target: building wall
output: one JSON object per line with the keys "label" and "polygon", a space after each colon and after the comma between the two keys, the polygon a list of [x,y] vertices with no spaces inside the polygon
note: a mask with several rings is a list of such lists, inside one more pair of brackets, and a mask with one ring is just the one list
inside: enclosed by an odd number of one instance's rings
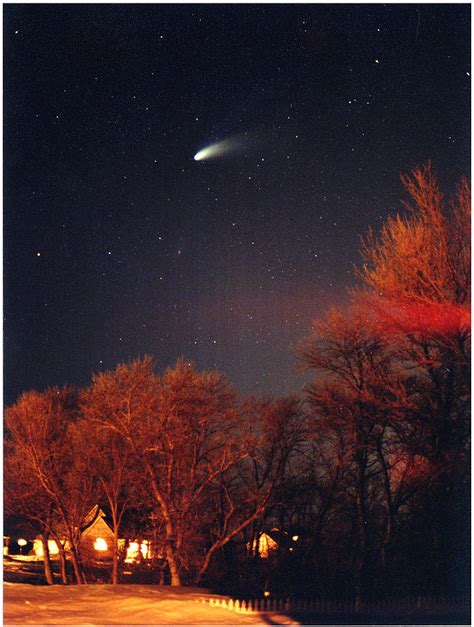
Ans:
{"label": "building wall", "polygon": [[114,538],[112,531],[103,518],[99,516],[90,527],[85,530],[82,535],[80,548],[83,559],[91,558],[95,560],[108,560],[112,559]]}

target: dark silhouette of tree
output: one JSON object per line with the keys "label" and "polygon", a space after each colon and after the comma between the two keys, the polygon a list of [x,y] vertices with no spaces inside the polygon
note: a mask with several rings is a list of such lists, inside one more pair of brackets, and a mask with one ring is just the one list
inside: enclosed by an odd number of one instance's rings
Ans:
{"label": "dark silhouette of tree", "polygon": [[366,288],[363,297],[377,317],[386,335],[397,346],[399,359],[411,374],[411,397],[417,400],[417,409],[412,418],[412,432],[406,443],[412,455],[417,456],[419,466],[430,467],[430,472],[425,474],[426,484],[425,510],[431,512],[432,543],[440,549],[434,553],[439,559],[429,570],[429,577],[435,572],[441,573],[437,584],[442,587],[447,579],[466,579],[466,560],[462,557],[465,549],[455,538],[463,537],[468,544],[470,453],[470,213],[470,184],[463,178],[454,199],[446,203],[430,164],[402,178],[410,198],[405,215],[388,220],[378,237],[371,232],[362,247],[363,266],[358,270]]}
{"label": "dark silhouette of tree", "polygon": [[392,471],[405,453],[398,435],[401,426],[408,418],[412,405],[405,382],[405,374],[374,321],[365,310],[354,306],[346,315],[331,309],[326,319],[315,322],[313,334],[301,342],[299,353],[304,365],[318,374],[315,382],[307,387],[307,396],[314,413],[314,431],[320,443],[316,470],[318,474],[324,469],[331,479],[326,480],[327,491],[319,513],[323,520],[326,515],[339,481],[345,482],[347,491],[353,496],[357,540],[353,566],[354,582],[357,595],[362,594],[367,586],[368,567],[372,562],[376,542],[374,512],[383,507],[384,529],[380,550],[383,560],[386,547],[392,539],[396,514],[404,499],[404,483],[400,479],[396,485],[391,479]]}
{"label": "dark silhouette of tree", "polygon": [[261,531],[261,520],[267,510],[273,508],[272,496],[287,479],[305,437],[305,428],[299,401],[292,397],[275,400],[258,400],[251,398],[245,400],[239,407],[236,429],[233,436],[240,451],[241,460],[234,464],[215,482],[210,491],[213,498],[213,506],[209,507],[210,518],[208,526],[211,532],[205,557],[198,572],[197,581],[203,576],[210,564],[213,555],[252,524],[252,533],[245,539],[252,544]]}
{"label": "dark silhouette of tree", "polygon": [[[452,570],[449,561],[465,569],[457,541],[446,530],[447,524],[465,539],[468,516],[469,455],[470,255],[470,188],[466,180],[462,181],[455,198],[447,207],[429,164],[402,179],[411,199],[406,215],[389,219],[377,237],[372,231],[362,244],[363,265],[358,271],[365,287],[354,292],[354,305],[344,314],[332,310],[325,320],[316,321],[312,336],[303,341],[299,353],[306,367],[317,372],[315,382],[306,389],[314,414],[315,488],[323,477],[334,477],[336,482],[326,494],[337,493],[338,502],[331,501],[334,513],[344,502],[343,493],[354,499],[356,530],[353,571],[357,588],[363,592],[364,580],[374,582],[377,574],[375,552],[377,547],[383,575],[388,578],[391,569],[410,565],[410,556],[402,554],[400,541],[403,535],[406,549],[409,532],[430,512],[431,529],[422,540],[438,548],[427,556],[426,576],[431,582],[432,572],[444,573],[437,576],[440,591]],[[341,539],[351,533],[340,525]],[[450,548],[456,546],[457,558]]]}

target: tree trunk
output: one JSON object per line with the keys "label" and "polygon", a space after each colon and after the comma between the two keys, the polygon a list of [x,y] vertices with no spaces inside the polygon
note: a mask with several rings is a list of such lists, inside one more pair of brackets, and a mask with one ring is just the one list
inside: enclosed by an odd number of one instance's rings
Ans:
{"label": "tree trunk", "polygon": [[174,540],[175,536],[173,523],[169,512],[168,505],[159,488],[152,468],[148,462],[145,467],[149,476],[154,497],[160,508],[165,526],[165,534],[166,538],[165,547],[165,551],[167,562],[169,568],[171,580],[171,586],[181,586],[181,581],[176,556]]}
{"label": "tree trunk", "polygon": [[72,563],[75,577],[77,584],[84,584],[85,582],[80,564],[78,552],[76,546],[72,545],[70,550]]}
{"label": "tree trunk", "polygon": [[174,552],[171,546],[167,542],[166,551],[167,561],[170,573],[171,581],[171,586],[181,586],[181,581],[179,572],[175,558]]}
{"label": "tree trunk", "polygon": [[358,472],[356,496],[356,502],[358,541],[357,556],[355,562],[355,570],[354,577],[356,592],[356,600],[360,600],[364,593],[364,583],[367,558],[367,547],[368,533],[367,524],[368,526],[366,483],[366,461],[364,452],[359,452],[357,462]]}
{"label": "tree trunk", "polygon": [[48,543],[49,534],[45,533],[41,533],[41,539],[43,550],[44,572],[46,580],[49,585],[54,585],[54,576],[52,570],[49,548]]}
{"label": "tree trunk", "polygon": [[63,544],[56,538],[56,542],[59,550],[60,561],[61,577],[61,583],[65,585],[68,583],[67,576],[67,563],[65,551]]}
{"label": "tree trunk", "polygon": [[376,444],[377,454],[383,473],[383,480],[386,504],[386,521],[384,535],[381,547],[381,561],[383,570],[385,571],[387,567],[387,548],[391,543],[394,527],[395,509],[392,494],[388,466],[383,453],[381,440],[378,439]]}
{"label": "tree trunk", "polygon": [[117,526],[114,520],[114,533],[113,556],[112,579],[112,585],[117,585],[119,582],[119,564],[118,535],[118,530]]}

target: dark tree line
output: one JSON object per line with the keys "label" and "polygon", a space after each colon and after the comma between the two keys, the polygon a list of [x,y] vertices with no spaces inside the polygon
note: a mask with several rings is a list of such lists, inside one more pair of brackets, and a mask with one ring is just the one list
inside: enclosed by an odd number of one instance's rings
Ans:
{"label": "dark tree line", "polygon": [[[297,352],[302,366],[315,376],[300,398],[261,400],[239,398],[220,373],[198,371],[183,359],[159,376],[149,357],[94,376],[87,390],[61,389],[25,393],[5,412],[5,512],[21,515],[35,526],[44,543],[46,580],[54,582],[46,542],[52,537],[59,544],[63,583],[67,581],[65,560],[70,560],[77,583],[85,582],[80,533],[91,506],[100,501],[111,514],[115,542],[111,582],[119,582],[121,556],[117,539],[126,535],[130,511],[147,513],[143,531],[153,526],[154,549],[162,555],[170,583],[212,581],[244,591],[269,588],[275,593],[370,597],[416,594],[459,594],[467,592],[469,577],[470,482],[470,187],[463,179],[454,200],[446,204],[429,165],[402,179],[410,197],[404,214],[388,220],[378,237],[371,232],[361,245],[360,287],[354,291],[352,305],[345,311],[331,310],[324,319],[315,321],[312,334],[302,340]],[[264,559],[251,549],[262,532],[274,528],[281,534],[275,550]]]}

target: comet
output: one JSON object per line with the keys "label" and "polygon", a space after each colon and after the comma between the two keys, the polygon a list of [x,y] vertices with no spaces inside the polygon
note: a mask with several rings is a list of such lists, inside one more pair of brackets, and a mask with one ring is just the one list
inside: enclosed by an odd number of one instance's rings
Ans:
{"label": "comet", "polygon": [[237,137],[232,137],[212,144],[198,151],[194,156],[194,161],[201,161],[213,159],[220,157],[239,153],[244,150],[244,145],[241,139]]}

